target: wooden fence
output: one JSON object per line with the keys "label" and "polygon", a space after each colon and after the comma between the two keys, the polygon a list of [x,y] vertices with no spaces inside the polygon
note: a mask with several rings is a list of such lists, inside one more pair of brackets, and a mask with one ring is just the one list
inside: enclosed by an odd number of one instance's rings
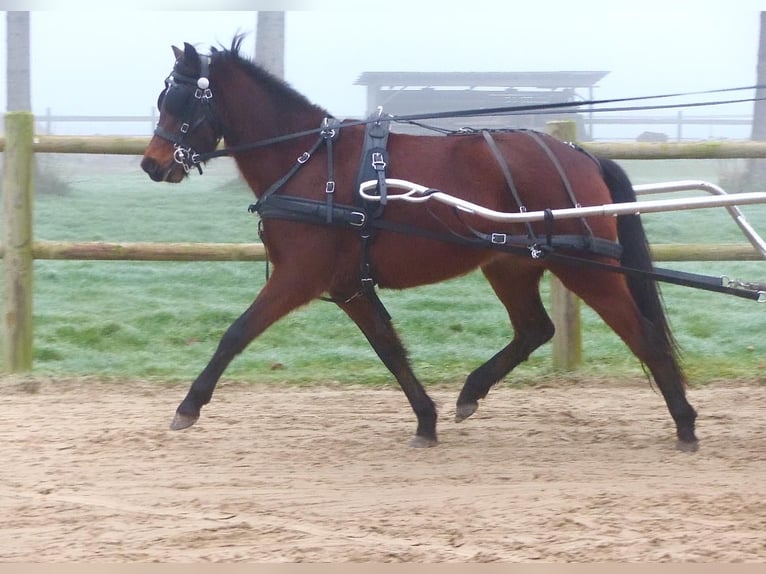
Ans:
{"label": "wooden fence", "polygon": [[[5,372],[22,372],[32,369],[33,330],[32,315],[32,276],[34,259],[181,261],[262,261],[266,256],[261,244],[129,243],[34,241],[32,225],[33,186],[32,171],[34,153],[60,153],[142,155],[149,141],[148,137],[88,137],[34,136],[34,116],[27,112],[11,112],[5,115],[5,138],[0,138],[0,152],[4,152],[3,185],[3,237],[0,254],[3,258],[3,364]],[[766,158],[766,142],[706,142],[692,143],[591,143],[582,145],[589,151],[613,159],[689,159]],[[579,302],[563,289],[554,288],[552,314],[556,329],[553,358],[556,368],[571,369],[580,363]],[[652,246],[652,252],[657,261],[761,260],[761,256],[749,243],[734,245],[669,244]],[[572,125],[552,123],[551,132],[563,139],[571,139]]]}

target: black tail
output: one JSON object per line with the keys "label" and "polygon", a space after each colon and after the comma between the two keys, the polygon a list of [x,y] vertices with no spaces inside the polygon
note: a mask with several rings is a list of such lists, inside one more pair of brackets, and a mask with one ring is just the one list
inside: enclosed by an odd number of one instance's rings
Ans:
{"label": "black tail", "polygon": [[[655,351],[669,355],[678,369],[678,380],[683,382],[684,378],[679,362],[679,349],[670,329],[658,284],[651,276],[628,274],[626,278],[631,293],[644,318],[649,322],[649,330]],[[653,270],[653,265],[648,240],[639,215],[620,215],[618,219],[618,238],[623,250],[621,264],[626,267],[643,270]],[[631,202],[637,199],[631,183],[625,171],[614,161],[604,158],[599,158],[604,179],[609,189],[614,203]]]}

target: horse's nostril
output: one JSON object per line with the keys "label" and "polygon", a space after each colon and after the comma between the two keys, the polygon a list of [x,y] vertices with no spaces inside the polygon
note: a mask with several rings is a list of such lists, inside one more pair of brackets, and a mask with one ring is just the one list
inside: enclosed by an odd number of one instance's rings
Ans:
{"label": "horse's nostril", "polygon": [[149,175],[152,180],[157,181],[162,181],[163,177],[162,171],[161,167],[156,160],[146,157],[141,161],[141,168]]}
{"label": "horse's nostril", "polygon": [[146,172],[150,174],[156,171],[158,167],[157,162],[151,158],[145,157],[141,162],[141,168]]}

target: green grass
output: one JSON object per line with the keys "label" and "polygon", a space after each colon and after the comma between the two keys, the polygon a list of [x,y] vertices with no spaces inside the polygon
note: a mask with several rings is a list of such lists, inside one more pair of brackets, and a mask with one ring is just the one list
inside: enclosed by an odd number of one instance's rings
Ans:
{"label": "green grass", "polygon": [[[35,374],[191,379],[204,367],[224,330],[250,303],[265,282],[265,263],[187,263],[36,261],[35,266]],[[67,194],[44,194],[36,197],[35,226],[37,239],[58,240],[239,242],[257,241],[257,220],[245,210],[252,199],[228,162],[216,161],[203,177],[195,176],[181,185],[154,184],[139,171],[137,157],[103,161],[66,158],[55,167],[68,184]],[[456,280],[402,292],[380,292],[409,350],[415,371],[427,383],[459,381],[508,342],[511,332],[504,310],[478,272]],[[224,376],[229,379],[278,382],[332,381],[383,384],[393,381],[352,322],[333,304],[315,302],[289,315],[265,333],[234,361]],[[691,381],[701,383],[723,378],[766,380],[766,346],[761,335],[766,324],[766,307],[728,296],[667,285],[662,287],[671,322],[683,350]],[[652,242],[743,242],[734,223],[720,209],[647,215],[644,220]],[[590,309],[583,308],[584,364],[577,376],[612,377],[642,376],[641,367],[624,346]],[[724,166],[719,162],[668,161],[664,162],[623,162],[636,183],[688,178],[715,181]],[[725,262],[717,263],[666,263],[662,266],[757,280],[764,275],[761,262]],[[547,345],[513,373],[512,382],[525,383],[554,376]],[[757,229],[766,229],[766,205],[742,209]]]}

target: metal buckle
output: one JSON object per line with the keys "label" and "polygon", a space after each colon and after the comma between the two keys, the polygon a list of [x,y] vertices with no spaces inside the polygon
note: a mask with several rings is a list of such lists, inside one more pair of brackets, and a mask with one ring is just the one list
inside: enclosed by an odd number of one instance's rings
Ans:
{"label": "metal buckle", "polygon": [[[350,213],[349,224],[355,227],[363,227],[366,222],[366,213],[358,211],[354,211]],[[355,221],[351,219],[355,217],[359,219]]]}
{"label": "metal buckle", "polygon": [[540,248],[538,244],[533,244],[528,247],[532,259],[541,259],[545,255],[545,251]]}
{"label": "metal buckle", "polygon": [[331,194],[334,193],[335,189],[335,181],[331,180],[326,182],[326,190],[325,190],[327,194]]}
{"label": "metal buckle", "polygon": [[331,126],[335,126],[339,123],[336,119],[329,117],[325,117],[322,122],[321,127],[321,134],[324,139],[335,139],[338,132]]}
{"label": "metal buckle", "polygon": [[300,164],[304,164],[310,159],[311,155],[308,151],[305,151],[296,161]]}
{"label": "metal buckle", "polygon": [[205,102],[212,99],[213,95],[210,88],[205,89],[197,88],[195,90],[194,97]]}
{"label": "metal buckle", "polygon": [[507,234],[503,233],[491,233],[490,240],[492,244],[504,245],[507,241]]}
{"label": "metal buckle", "polygon": [[377,171],[381,171],[385,169],[386,165],[383,154],[380,152],[373,152],[371,157],[372,161],[372,167]]}

